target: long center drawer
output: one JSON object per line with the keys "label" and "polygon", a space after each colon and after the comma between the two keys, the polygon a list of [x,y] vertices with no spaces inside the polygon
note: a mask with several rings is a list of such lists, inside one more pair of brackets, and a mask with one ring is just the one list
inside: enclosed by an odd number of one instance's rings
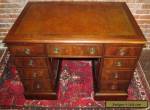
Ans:
{"label": "long center drawer", "polygon": [[48,56],[53,57],[101,57],[102,55],[102,45],[100,44],[48,44],[47,47]]}

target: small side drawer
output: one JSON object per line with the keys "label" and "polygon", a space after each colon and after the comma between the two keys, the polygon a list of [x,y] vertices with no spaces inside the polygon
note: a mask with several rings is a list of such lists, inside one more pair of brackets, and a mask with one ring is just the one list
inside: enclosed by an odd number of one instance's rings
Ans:
{"label": "small side drawer", "polygon": [[44,80],[39,79],[39,80],[34,81],[33,86],[33,91],[37,92],[40,91],[50,91],[51,89],[51,84],[50,86],[51,83],[49,79],[42,79]]}
{"label": "small side drawer", "polygon": [[90,56],[95,57],[102,56],[102,45],[98,44],[49,44],[47,48],[48,54],[49,56],[56,57],[54,56],[59,57],[92,57]]}
{"label": "small side drawer", "polygon": [[142,46],[136,45],[130,45],[132,46],[128,45],[130,46],[126,45],[113,45],[109,44],[111,45],[105,45],[104,48],[105,46],[105,51],[104,56],[107,57],[138,57],[142,49]]}
{"label": "small side drawer", "polygon": [[23,79],[31,79],[44,78],[49,78],[48,70],[46,69],[28,69],[27,68],[25,69],[20,68],[22,69],[18,68],[17,68],[18,73],[22,80]]}
{"label": "small side drawer", "polygon": [[100,89],[103,90],[117,91],[126,91],[127,90],[129,85],[129,81],[124,80],[114,81],[109,80],[111,81],[106,81],[102,80],[101,83]]}
{"label": "small side drawer", "polygon": [[41,92],[44,91],[42,92],[46,91],[50,91],[51,89],[50,80],[48,79],[37,79],[35,80],[22,80],[24,87],[25,91],[28,92]]}
{"label": "small side drawer", "polygon": [[13,58],[14,60],[14,64],[18,67],[47,67],[47,65],[46,58],[44,57],[17,57]]}
{"label": "small side drawer", "polygon": [[131,79],[133,75],[133,71],[129,70],[106,70],[104,71],[103,71],[101,76],[101,80],[131,80]]}
{"label": "small side drawer", "polygon": [[119,69],[134,69],[136,65],[136,58],[104,58],[104,68]]}
{"label": "small side drawer", "polygon": [[27,44],[25,45],[9,45],[9,48],[11,55],[16,56],[45,56],[46,55],[44,45],[40,44]]}

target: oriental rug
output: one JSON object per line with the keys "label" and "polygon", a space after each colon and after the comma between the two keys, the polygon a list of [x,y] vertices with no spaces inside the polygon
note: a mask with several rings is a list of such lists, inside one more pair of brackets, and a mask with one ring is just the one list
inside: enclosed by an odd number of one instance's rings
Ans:
{"label": "oriental rug", "polygon": [[[0,85],[0,108],[2,109],[6,108],[9,109],[13,109],[44,110],[65,110],[76,109],[80,110],[84,109],[89,110],[100,110],[105,108],[105,101],[96,101],[92,98],[94,94],[93,89],[92,66],[91,61],[85,61],[79,60],[81,61],[73,60],[63,60],[62,63],[61,74],[60,74],[58,95],[58,100],[29,100],[25,99],[23,95],[24,91],[22,84],[18,75],[15,67],[8,67],[6,73],[3,74],[9,74],[10,75],[6,75],[4,82]],[[140,65],[140,63],[138,63],[136,70],[135,70],[133,79],[131,81],[130,85],[128,89],[128,100],[150,100],[150,91],[149,87],[146,82],[146,80],[144,74]],[[126,110],[122,108],[121,108],[119,109],[122,110]],[[128,109],[130,108],[126,109],[127,110],[130,110]]]}

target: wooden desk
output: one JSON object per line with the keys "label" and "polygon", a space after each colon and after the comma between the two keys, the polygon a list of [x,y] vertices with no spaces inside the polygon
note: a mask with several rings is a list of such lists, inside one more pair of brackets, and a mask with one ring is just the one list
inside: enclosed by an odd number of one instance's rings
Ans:
{"label": "wooden desk", "polygon": [[57,91],[59,75],[59,66],[61,63],[61,58],[77,58],[92,59],[93,63],[93,73],[95,93],[95,99],[98,100],[104,99],[109,100],[113,99],[118,100],[126,100],[127,96],[127,92],[128,86],[133,75],[134,70],[140,54],[144,44],[145,44],[145,39],[142,33],[125,3],[93,2],[29,2],[26,6],[8,34],[4,41],[7,45],[11,54],[12,63],[16,65],[19,74],[24,86],[25,90],[25,94],[26,98],[43,99],[57,99]]}

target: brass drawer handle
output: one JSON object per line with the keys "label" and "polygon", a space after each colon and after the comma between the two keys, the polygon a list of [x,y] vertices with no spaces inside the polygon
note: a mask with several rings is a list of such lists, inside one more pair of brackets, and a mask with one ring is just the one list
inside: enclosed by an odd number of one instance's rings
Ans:
{"label": "brass drawer handle", "polygon": [[117,86],[116,85],[112,85],[111,88],[111,90],[116,90],[117,88]]}
{"label": "brass drawer handle", "polygon": [[96,50],[95,48],[90,48],[89,52],[91,53],[89,54],[95,54]]}
{"label": "brass drawer handle", "polygon": [[123,62],[121,61],[116,61],[115,64],[115,66],[119,67],[123,66]]}
{"label": "brass drawer handle", "polygon": [[36,87],[38,89],[42,88],[41,87],[40,84],[37,84]]}
{"label": "brass drawer handle", "polygon": [[114,73],[113,76],[114,79],[118,79],[119,77],[118,73]]}
{"label": "brass drawer handle", "polygon": [[37,77],[37,73],[33,73],[33,77],[36,78]]}
{"label": "brass drawer handle", "polygon": [[54,53],[57,54],[59,53],[59,48],[54,48]]}
{"label": "brass drawer handle", "polygon": [[124,48],[120,48],[119,51],[119,55],[122,56],[126,55],[127,52],[126,51]]}
{"label": "brass drawer handle", "polygon": [[30,55],[30,49],[26,48],[25,48],[24,52],[26,55]]}
{"label": "brass drawer handle", "polygon": [[33,60],[31,59],[28,64],[29,66],[33,66]]}

